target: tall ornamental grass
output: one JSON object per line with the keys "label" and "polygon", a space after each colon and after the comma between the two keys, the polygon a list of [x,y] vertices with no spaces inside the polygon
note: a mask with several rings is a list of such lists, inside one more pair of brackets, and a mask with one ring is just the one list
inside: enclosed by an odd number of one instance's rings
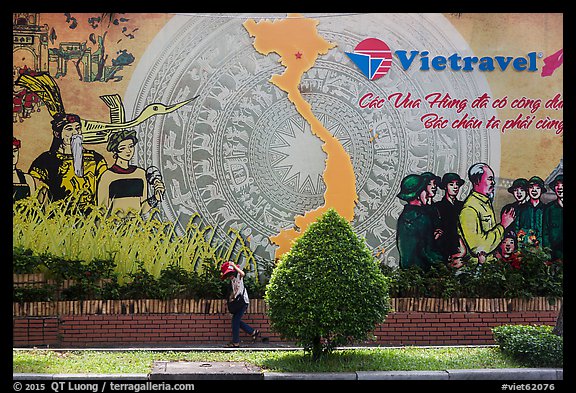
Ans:
{"label": "tall ornamental grass", "polygon": [[250,248],[239,232],[233,228],[229,228],[230,242],[226,245],[214,239],[217,228],[207,225],[203,225],[201,217],[196,213],[190,218],[183,235],[178,235],[174,223],[157,220],[157,209],[145,218],[134,212],[125,212],[118,210],[109,213],[106,208],[93,206],[90,210],[81,211],[77,208],[77,199],[73,198],[42,205],[34,198],[26,198],[15,203],[13,210],[13,248],[20,247],[33,250],[37,254],[47,253],[64,258],[88,261],[113,257],[116,264],[120,279],[137,269],[140,263],[157,278],[164,268],[171,264],[176,264],[189,271],[201,271],[203,262],[207,260],[219,261],[232,260],[244,266],[247,271],[254,271],[258,282],[258,268],[256,260]]}

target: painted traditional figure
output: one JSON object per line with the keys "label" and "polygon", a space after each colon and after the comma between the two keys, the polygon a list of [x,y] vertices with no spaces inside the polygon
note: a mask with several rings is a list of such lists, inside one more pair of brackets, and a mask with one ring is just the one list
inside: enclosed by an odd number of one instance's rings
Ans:
{"label": "painted traditional figure", "polygon": [[556,199],[548,203],[545,207],[543,213],[543,221],[542,226],[543,230],[542,241],[542,246],[550,249],[552,259],[563,259],[563,175],[558,175],[550,185],[553,189],[556,195]]}
{"label": "painted traditional figure", "polygon": [[533,176],[528,181],[528,198],[529,198],[524,207],[519,213],[517,223],[518,229],[529,235],[525,237],[525,243],[538,245],[542,243],[542,225],[543,213],[545,205],[541,200],[541,195],[547,190],[542,179],[537,176]]}
{"label": "painted traditional figure", "polygon": [[521,214],[521,210],[525,207],[528,200],[528,180],[524,178],[518,178],[513,181],[513,184],[509,187],[507,191],[513,195],[516,201],[505,205],[501,210],[501,214],[506,210],[513,208],[516,214],[515,220],[511,225],[509,229],[511,230],[518,231],[518,221]]}
{"label": "painted traditional figure", "polygon": [[497,224],[492,202],[495,191],[495,179],[493,169],[486,163],[475,163],[468,169],[468,176],[473,188],[465,201],[459,216],[459,223],[458,230],[470,254],[470,261],[483,262],[495,259],[493,253],[503,240],[505,231],[514,220],[515,214],[513,209],[504,211],[501,216],[501,222]]}
{"label": "painted traditional figure", "polygon": [[[135,145],[138,141],[135,130],[123,130],[112,132],[108,139],[107,150],[114,153],[115,163],[103,173],[98,183],[97,196],[98,204],[108,207],[109,211],[121,209],[127,212],[132,210],[142,214],[146,214],[161,201],[165,188],[159,173],[153,169],[146,171],[142,168],[129,164],[135,153]],[[149,196],[148,183],[154,191]]]}
{"label": "painted traditional figure", "polygon": [[[31,117],[31,113],[35,111],[40,111],[41,100],[35,93],[29,92],[26,88],[13,84],[13,122],[15,123],[19,121],[23,122],[25,118]],[[22,71],[17,67],[13,67],[13,78],[15,82],[21,73],[30,71],[25,67]]]}
{"label": "painted traditional figure", "polygon": [[[99,96],[110,109],[110,122],[97,121],[84,119],[80,119],[84,144],[97,144],[106,143],[112,132],[134,127],[153,116],[161,114],[169,114],[199,97],[197,96],[173,105],[167,105],[160,103],[151,103],[144,108],[137,117],[129,121],[126,121],[124,108],[120,94],[108,94],[108,95]],[[54,79],[48,72],[37,72],[29,70],[21,70],[20,74],[14,84],[23,87],[40,98],[53,118],[65,112],[59,87]]]}
{"label": "painted traditional figure", "polygon": [[456,198],[461,188],[465,181],[456,173],[445,173],[442,178],[439,185],[445,192],[444,196],[441,200],[434,203],[433,205],[440,219],[440,228],[444,234],[439,239],[440,245],[440,249],[445,261],[452,262],[452,256],[456,254],[461,254],[461,240],[458,231],[458,222],[459,214],[463,206],[464,202]]}
{"label": "painted traditional figure", "polygon": [[435,220],[431,208],[427,204],[428,194],[427,187],[428,181],[423,176],[416,174],[409,174],[402,180],[400,193],[396,196],[401,199],[407,202],[403,209],[398,219],[397,226],[397,244],[400,259],[399,263],[401,268],[405,269],[414,266],[427,270],[434,264],[443,262],[443,258],[437,248],[436,241],[440,235],[435,230]]}
{"label": "painted traditional figure", "polygon": [[19,153],[21,146],[21,141],[13,136],[13,203],[21,199],[29,197],[35,194],[36,190],[36,185],[34,180],[30,174],[26,173],[16,167],[19,159]]}
{"label": "painted traditional figure", "polygon": [[[60,200],[73,193],[80,197],[80,208],[96,204],[96,189],[101,175],[108,169],[104,157],[95,151],[84,149],[82,145],[107,143],[110,137],[120,131],[137,125],[155,115],[170,113],[197,98],[197,96],[173,105],[165,105],[161,103],[152,103],[145,107],[137,117],[127,122],[122,101],[118,94],[104,95],[100,97],[110,109],[110,122],[106,122],[81,119],[78,115],[66,113],[59,88],[54,79],[47,72],[35,72],[28,70],[20,73],[15,83],[38,95],[53,118],[52,123],[54,138],[50,150],[40,155],[31,165],[30,174],[48,186],[50,199],[54,201]],[[146,174],[151,181],[156,181],[160,176],[157,170]],[[158,196],[162,193],[158,190]]]}
{"label": "painted traditional figure", "polygon": [[88,209],[90,205],[94,205],[96,201],[96,188],[98,180],[107,167],[104,157],[96,151],[85,149],[82,144],[81,122],[79,115],[67,113],[56,113],[52,121],[53,139],[51,146],[48,151],[42,153],[32,162],[29,173],[48,187],[48,198],[52,201],[58,201],[75,194],[78,198],[78,208],[82,210]]}

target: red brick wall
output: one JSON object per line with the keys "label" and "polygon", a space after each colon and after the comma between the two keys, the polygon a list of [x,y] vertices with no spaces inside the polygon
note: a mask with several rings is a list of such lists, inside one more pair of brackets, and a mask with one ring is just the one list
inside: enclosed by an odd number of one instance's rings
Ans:
{"label": "red brick wall", "polygon": [[13,322],[13,343],[14,347],[29,346],[44,346],[48,345],[53,346],[58,345],[59,338],[60,318],[56,317],[14,317]]}
{"label": "red brick wall", "polygon": [[[169,314],[140,314],[62,315],[58,317],[13,317],[13,347],[41,346],[66,347],[159,346],[172,346],[176,347],[200,344],[224,344],[231,341],[231,316],[225,313],[207,313]],[[538,324],[555,325],[557,311],[476,312],[429,312],[405,311],[390,313],[386,321],[375,329],[376,340],[369,344],[392,345],[474,345],[494,344],[490,328],[501,324]],[[279,335],[270,333],[268,318],[265,313],[247,313],[243,320],[252,326],[261,330],[265,336],[270,336],[270,342],[281,342]],[[250,338],[241,331],[241,339],[246,341]]]}
{"label": "red brick wall", "polygon": [[495,344],[491,331],[491,327],[507,324],[523,324],[554,325],[557,317],[557,311],[488,312],[443,312],[435,313],[410,311],[412,312],[400,312],[389,314],[386,322],[378,326],[374,333],[377,337],[376,344],[387,345],[480,345]]}

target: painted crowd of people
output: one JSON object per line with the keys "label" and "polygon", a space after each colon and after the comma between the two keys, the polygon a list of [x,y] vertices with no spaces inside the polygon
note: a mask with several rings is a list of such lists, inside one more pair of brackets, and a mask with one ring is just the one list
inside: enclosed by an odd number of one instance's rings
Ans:
{"label": "painted crowd of people", "polygon": [[[401,269],[417,266],[425,270],[438,263],[445,263],[457,269],[469,261],[481,263],[497,260],[506,261],[518,269],[520,262],[519,251],[523,246],[530,245],[548,248],[552,259],[563,259],[563,175],[558,175],[550,184],[557,198],[547,203],[542,202],[542,196],[547,190],[543,180],[537,176],[516,179],[507,191],[514,196],[515,201],[504,206],[497,216],[493,206],[496,182],[493,169],[487,163],[476,163],[468,169],[468,179],[473,187],[464,200],[458,199],[458,194],[465,181],[457,173],[447,173],[440,177],[430,172],[407,175],[402,181],[397,197],[406,202],[398,219],[396,237]],[[439,187],[445,192],[441,200],[433,201]]]}

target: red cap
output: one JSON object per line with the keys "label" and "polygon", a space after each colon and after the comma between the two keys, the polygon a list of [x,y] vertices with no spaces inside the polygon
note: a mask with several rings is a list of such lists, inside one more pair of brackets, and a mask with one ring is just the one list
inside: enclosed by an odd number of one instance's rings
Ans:
{"label": "red cap", "polygon": [[223,280],[226,276],[227,275],[232,272],[235,272],[236,270],[233,266],[233,262],[229,261],[227,261],[223,263],[221,267],[221,274],[220,279]]}

